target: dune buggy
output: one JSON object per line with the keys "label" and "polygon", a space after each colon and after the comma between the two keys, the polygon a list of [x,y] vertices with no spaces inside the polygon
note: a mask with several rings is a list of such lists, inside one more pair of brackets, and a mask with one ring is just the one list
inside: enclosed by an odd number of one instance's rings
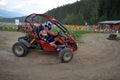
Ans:
{"label": "dune buggy", "polygon": [[[31,14],[26,17],[24,22],[25,22],[24,26],[18,26],[18,29],[22,29],[26,32],[27,32],[26,36],[19,37],[17,42],[12,46],[12,50],[15,56],[20,57],[26,56],[28,54],[28,50],[32,47],[37,47],[43,51],[48,52],[54,52],[59,53],[59,58],[61,62],[67,62],[71,61],[71,60],[73,57],[73,52],[77,50],[78,48],[78,44],[75,38],[70,35],[70,33],[58,20],[51,16],[44,14],[37,14],[33,13],[35,14]],[[35,30],[34,23],[38,23],[42,24],[41,23],[46,21],[50,21],[51,22],[54,29],[58,28],[59,33],[63,34],[64,36],[65,34],[65,42],[63,43],[66,43],[61,45],[57,44],[57,47],[61,48],[59,49],[61,50],[57,50],[57,48],[53,46],[49,43],[47,43],[42,39],[41,38],[38,34],[39,30],[37,27]]]}

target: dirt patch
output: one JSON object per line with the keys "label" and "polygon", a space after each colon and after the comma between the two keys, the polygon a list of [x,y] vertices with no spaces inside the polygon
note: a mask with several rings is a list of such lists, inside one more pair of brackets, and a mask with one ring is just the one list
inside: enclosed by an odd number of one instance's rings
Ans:
{"label": "dirt patch", "polygon": [[106,37],[109,35],[107,34],[103,34],[97,33],[93,34],[86,34],[82,36],[82,40],[85,41],[81,44],[79,44],[79,48],[78,51],[75,52],[73,60],[69,63],[59,63],[58,56],[58,54],[54,53],[45,53],[41,51],[38,49],[33,49],[29,50],[29,54],[25,57],[20,58],[14,56],[11,50],[12,45],[17,41],[17,38],[25,34],[18,32],[8,32],[0,31],[0,80],[62,80],[60,79],[65,80],[119,80],[120,78],[120,42],[118,41],[107,40]]}

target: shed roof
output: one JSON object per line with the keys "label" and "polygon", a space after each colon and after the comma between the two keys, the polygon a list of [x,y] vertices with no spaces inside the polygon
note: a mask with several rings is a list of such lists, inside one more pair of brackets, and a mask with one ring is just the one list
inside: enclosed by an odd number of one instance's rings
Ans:
{"label": "shed roof", "polygon": [[98,22],[101,24],[119,24],[120,22],[120,20],[114,20],[112,21],[106,21]]}

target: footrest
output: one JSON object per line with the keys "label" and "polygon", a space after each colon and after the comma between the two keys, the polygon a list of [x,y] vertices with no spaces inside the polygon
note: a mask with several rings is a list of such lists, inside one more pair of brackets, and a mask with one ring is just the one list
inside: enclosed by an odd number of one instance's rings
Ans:
{"label": "footrest", "polygon": [[66,46],[64,45],[57,45],[57,47],[61,47],[61,48]]}

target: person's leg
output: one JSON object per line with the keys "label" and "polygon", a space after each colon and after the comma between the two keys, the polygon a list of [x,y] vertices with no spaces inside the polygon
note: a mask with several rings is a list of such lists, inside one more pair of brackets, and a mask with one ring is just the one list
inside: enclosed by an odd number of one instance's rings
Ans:
{"label": "person's leg", "polygon": [[55,42],[57,42],[61,44],[64,44],[64,37],[59,37],[61,36],[55,38]]}
{"label": "person's leg", "polygon": [[47,38],[48,43],[49,42],[53,42],[54,40],[54,36],[49,35]]}

